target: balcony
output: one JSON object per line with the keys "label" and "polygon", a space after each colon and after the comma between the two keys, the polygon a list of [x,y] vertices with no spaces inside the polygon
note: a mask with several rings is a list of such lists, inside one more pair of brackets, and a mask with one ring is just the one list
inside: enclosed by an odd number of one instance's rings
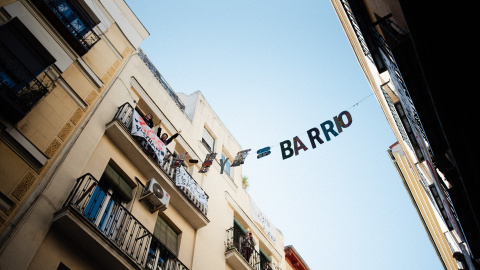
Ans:
{"label": "balcony", "polygon": [[93,31],[93,27],[100,22],[88,6],[81,1],[73,0],[36,0],[34,2],[37,6],[45,15],[48,19],[79,55],[84,55],[96,42],[100,40],[99,36]]}
{"label": "balcony", "polygon": [[182,263],[165,247],[124,207],[120,201],[115,199],[111,192],[99,185],[98,181],[90,174],[86,174],[78,179],[61,210],[54,214],[53,227],[57,229],[73,244],[82,250],[88,250],[89,254],[94,254],[99,264],[99,269],[161,269],[168,269],[189,270],[186,266]]}
{"label": "balcony", "polygon": [[[170,166],[174,157],[171,152],[167,149],[163,162],[159,162],[152,154],[152,152],[147,149],[138,142],[131,134],[132,121],[134,108],[129,104],[125,102],[118,110],[112,121],[107,124],[106,131],[107,136],[116,144],[119,149],[127,155],[135,166],[148,178],[155,178],[160,185],[170,194],[171,198],[169,204],[175,208],[191,225],[194,229],[198,229],[207,225],[210,222],[206,216],[208,211],[208,196],[190,174],[186,173],[189,180],[189,188],[176,185],[176,170]],[[207,203],[201,201],[192,191],[198,191],[206,196],[205,200]]]}
{"label": "balcony", "polygon": [[54,84],[46,74],[50,66],[55,63],[55,59],[42,45],[18,18],[15,17],[0,26],[0,112],[13,123],[17,122],[22,118],[52,89]]}
{"label": "balcony", "polygon": [[254,246],[246,245],[241,246],[245,238],[239,228],[233,227],[226,231],[227,235],[225,256],[227,262],[233,269],[238,270],[272,270],[271,266],[267,263],[262,262],[260,254],[258,251],[256,251]]}

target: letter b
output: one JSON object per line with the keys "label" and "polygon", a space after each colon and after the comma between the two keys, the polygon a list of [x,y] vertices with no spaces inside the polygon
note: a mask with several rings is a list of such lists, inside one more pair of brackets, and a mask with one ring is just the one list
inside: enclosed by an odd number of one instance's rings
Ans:
{"label": "letter b", "polygon": [[292,154],[294,153],[292,148],[291,145],[292,145],[290,141],[288,140],[284,140],[286,141],[280,142],[280,145],[282,153],[282,158],[285,159],[289,158],[294,155]]}

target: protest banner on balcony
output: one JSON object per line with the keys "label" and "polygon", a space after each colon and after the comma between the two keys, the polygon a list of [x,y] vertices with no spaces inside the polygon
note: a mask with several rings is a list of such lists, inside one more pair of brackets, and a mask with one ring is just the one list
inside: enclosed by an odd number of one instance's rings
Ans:
{"label": "protest banner on balcony", "polygon": [[160,164],[162,164],[165,155],[166,147],[164,143],[156,136],[153,130],[149,127],[141,116],[134,109],[133,113],[131,133],[141,145],[147,154],[153,157]]}

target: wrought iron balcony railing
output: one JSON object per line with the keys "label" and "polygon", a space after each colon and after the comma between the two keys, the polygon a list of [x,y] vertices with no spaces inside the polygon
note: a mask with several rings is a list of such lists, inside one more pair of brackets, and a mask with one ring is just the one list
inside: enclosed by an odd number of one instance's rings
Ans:
{"label": "wrought iron balcony railing", "polygon": [[66,40],[80,55],[84,54],[98,42],[100,38],[93,30],[94,26],[98,23],[94,21],[88,13],[77,0],[35,0],[33,1]]}
{"label": "wrought iron balcony railing", "polygon": [[78,178],[73,189],[65,202],[64,207],[70,207],[79,213],[110,241],[139,266],[144,269],[163,269],[188,270],[188,268],[181,262],[164,246],[123,206],[121,201],[114,196],[107,188],[101,186],[97,180],[90,174],[86,174]]}
{"label": "wrought iron balcony railing", "polygon": [[254,270],[262,270],[266,269],[269,270],[271,269],[270,265],[263,265],[263,269],[261,264],[260,253],[256,251],[254,246],[244,240],[247,238],[245,237],[239,228],[233,227],[226,231],[227,235],[226,246],[226,252],[236,249],[239,253]]}
{"label": "wrought iron balcony railing", "polygon": [[353,29],[363,51],[365,56],[373,62],[373,59],[371,54],[368,48],[367,44],[359,26],[356,20],[353,12],[347,0],[340,0],[341,3]]}
{"label": "wrought iron balcony railing", "polygon": [[12,106],[17,112],[23,116],[27,114],[39,100],[53,88],[54,84],[52,80],[43,72],[36,77],[4,46],[0,42],[0,59],[5,60],[0,62],[0,96]]}
{"label": "wrought iron balcony railing", "polygon": [[185,111],[185,106],[161,74],[143,51],[143,50],[139,49],[139,55],[146,65],[151,71],[155,77],[176,103],[179,108],[183,111]]}
{"label": "wrought iron balcony railing", "polygon": [[[177,189],[181,190],[181,192],[189,201],[193,205],[206,217],[208,210],[208,206],[203,203],[197,199],[191,191],[192,190],[199,190],[205,194],[206,200],[208,203],[208,196],[198,184],[190,174],[186,173],[192,181],[189,183],[194,186],[190,189],[183,186],[176,186],[176,170],[170,166],[173,160],[173,154],[167,149],[162,163],[154,156],[155,154],[150,151],[143,146],[134,139],[135,141],[143,151],[154,163],[154,164],[168,175],[169,180],[173,182]],[[134,109],[129,103],[125,103],[119,108],[112,121],[118,121],[130,134],[132,123],[133,113]]]}

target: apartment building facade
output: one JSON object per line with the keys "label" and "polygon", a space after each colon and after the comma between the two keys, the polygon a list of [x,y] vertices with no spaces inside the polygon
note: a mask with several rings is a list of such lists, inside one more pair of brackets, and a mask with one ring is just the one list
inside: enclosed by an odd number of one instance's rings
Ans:
{"label": "apartment building facade", "polygon": [[[478,184],[471,166],[478,161],[468,148],[475,144],[471,135],[453,130],[452,120],[466,114],[472,100],[459,91],[452,91],[460,86],[457,67],[446,61],[440,61],[441,54],[446,52],[447,47],[457,42],[448,32],[442,31],[442,36],[436,34],[450,23],[454,23],[454,12],[438,5],[413,5],[404,1],[357,1],[339,0],[332,3],[360,65],[398,141],[388,149],[389,156],[395,165],[441,261],[446,269],[475,269],[479,263],[478,251],[479,229],[477,220],[478,206],[473,190],[478,190]],[[439,14],[453,14],[448,20],[439,19]],[[454,125],[462,125],[469,121],[465,118],[460,120]],[[456,49],[454,45],[448,49]]]}
{"label": "apartment building facade", "polygon": [[[285,256],[282,233],[270,224],[265,224],[264,214],[242,187],[242,165],[235,166],[235,158],[242,148],[199,91],[188,95],[174,91],[139,46],[149,33],[125,2],[120,0],[22,0],[18,1],[2,1],[0,6],[1,52],[1,153],[0,269],[285,269]],[[174,139],[167,143],[158,138],[164,133]],[[249,232],[255,241],[246,244]]]}

